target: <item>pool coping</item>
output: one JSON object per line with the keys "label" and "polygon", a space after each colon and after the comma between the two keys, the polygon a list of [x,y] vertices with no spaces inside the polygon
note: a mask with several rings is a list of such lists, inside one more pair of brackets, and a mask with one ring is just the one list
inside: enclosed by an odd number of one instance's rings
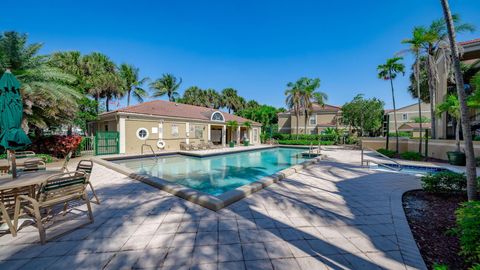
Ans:
{"label": "pool coping", "polygon": [[[132,158],[152,157],[152,154],[146,155],[136,155],[124,155],[116,157],[95,157],[91,158],[92,161],[129,177],[147,184],[204,207],[214,211],[217,211],[260,190],[273,184],[316,163],[320,162],[321,156],[315,157],[296,165],[289,167],[271,175],[263,177],[257,181],[247,184],[226,192],[218,196],[211,195],[185,186],[173,183],[161,178],[147,175],[141,175],[128,168],[110,161]],[[215,152],[210,155],[197,155],[197,157],[206,157],[265,149],[278,148],[285,148],[285,146],[273,146],[253,149],[242,149],[238,151],[230,151],[222,153]],[[177,155],[185,155],[183,151],[171,152],[156,155],[158,156]]]}

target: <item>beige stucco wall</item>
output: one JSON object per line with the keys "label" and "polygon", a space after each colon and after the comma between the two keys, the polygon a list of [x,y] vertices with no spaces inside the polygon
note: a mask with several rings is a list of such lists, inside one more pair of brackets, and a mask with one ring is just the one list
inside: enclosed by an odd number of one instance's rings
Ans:
{"label": "beige stucco wall", "polygon": [[[447,152],[456,150],[455,140],[428,140],[428,156],[438,159],[447,160]],[[418,152],[419,140],[415,139],[411,139],[401,138],[399,144],[399,148],[400,153],[407,151],[413,151]],[[385,148],[385,138],[362,138],[362,145],[376,150],[381,148]],[[474,142],[474,148],[475,156],[480,156],[480,142]],[[395,138],[390,138],[389,146],[391,151],[395,149]],[[425,141],[422,144],[422,154],[425,155]],[[462,140],[461,145],[462,152],[465,147]]]}
{"label": "beige stucco wall", "polygon": [[[305,115],[301,113],[298,119],[298,132],[297,129],[297,118],[295,114],[283,114],[279,115],[279,132],[282,133],[298,134],[296,133],[305,134]],[[311,114],[315,116],[316,120],[316,124],[310,124],[310,121],[307,121],[307,134],[318,134],[326,128],[326,124],[336,124],[339,122],[338,120],[341,115],[340,113],[332,112],[315,112]]]}
{"label": "beige stucco wall", "polygon": [[[418,108],[418,104],[415,104],[399,109],[396,110],[397,125],[399,128],[402,124],[406,123],[413,122],[416,117],[419,117]],[[421,109],[422,117],[431,118],[430,109],[430,105],[426,103],[421,103]],[[388,113],[390,118],[389,125],[390,132],[394,132],[395,130],[395,126],[394,115],[393,111]],[[404,113],[407,117],[404,121],[403,117]]]}

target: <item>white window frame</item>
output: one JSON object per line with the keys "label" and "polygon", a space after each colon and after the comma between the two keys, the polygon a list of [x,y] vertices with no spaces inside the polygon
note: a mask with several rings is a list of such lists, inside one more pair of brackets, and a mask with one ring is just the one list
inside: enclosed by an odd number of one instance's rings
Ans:
{"label": "white window frame", "polygon": [[402,120],[408,120],[408,114],[407,113],[403,113],[402,116]]}
{"label": "white window frame", "polygon": [[[212,113],[210,120],[216,122],[225,122],[225,118],[223,114],[219,111],[216,111]],[[219,114],[221,116],[222,120],[220,120],[214,119],[215,114],[216,115]]]}
{"label": "white window frame", "polygon": [[[314,114],[312,115],[310,115],[309,118],[309,125],[314,126],[318,125],[317,124],[317,122],[316,115]],[[313,119],[314,120],[313,122],[315,123],[312,123],[312,121]]]}
{"label": "white window frame", "polygon": [[[142,128],[138,128],[136,132],[136,135],[138,139],[143,140],[147,140],[149,136],[149,132],[147,128],[140,127]],[[146,133],[145,137],[141,137],[140,134],[141,131],[145,131],[145,135]]]}

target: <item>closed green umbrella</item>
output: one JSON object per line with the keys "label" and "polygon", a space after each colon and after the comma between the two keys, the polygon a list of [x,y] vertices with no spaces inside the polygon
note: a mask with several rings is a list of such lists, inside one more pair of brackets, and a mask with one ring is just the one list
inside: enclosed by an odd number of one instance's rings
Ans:
{"label": "closed green umbrella", "polygon": [[3,146],[6,150],[10,150],[13,154],[11,155],[12,159],[12,175],[15,179],[17,177],[14,151],[25,147],[32,143],[21,127],[23,112],[23,106],[20,91],[20,83],[11,72],[7,69],[0,80],[0,146]]}
{"label": "closed green umbrella", "polygon": [[21,127],[23,112],[23,105],[20,93],[20,83],[8,69],[0,80],[0,145],[9,150],[16,150],[24,148],[32,142],[30,140]]}

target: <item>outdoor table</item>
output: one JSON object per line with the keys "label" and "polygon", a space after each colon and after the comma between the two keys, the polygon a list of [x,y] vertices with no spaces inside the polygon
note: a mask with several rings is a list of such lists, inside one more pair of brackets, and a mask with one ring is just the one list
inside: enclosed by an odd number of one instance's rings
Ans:
{"label": "outdoor table", "polygon": [[0,176],[0,190],[12,189],[17,188],[28,186],[33,186],[38,185],[44,181],[49,177],[53,175],[62,173],[62,170],[42,170],[44,171],[26,172],[19,172],[16,179],[10,175]]}

